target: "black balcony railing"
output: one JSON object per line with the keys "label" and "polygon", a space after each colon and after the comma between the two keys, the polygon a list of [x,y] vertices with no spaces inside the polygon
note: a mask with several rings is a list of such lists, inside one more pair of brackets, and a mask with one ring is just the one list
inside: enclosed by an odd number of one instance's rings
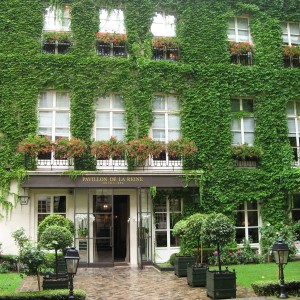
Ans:
{"label": "black balcony railing", "polygon": [[108,43],[98,42],[97,45],[97,51],[98,55],[103,56],[111,56],[127,58],[127,48],[125,43],[120,43],[122,44],[117,45],[113,43]]}
{"label": "black balcony railing", "polygon": [[71,45],[71,43],[61,43],[57,41],[53,42],[55,43],[44,43],[42,47],[42,53],[53,54],[66,54],[69,52]]}
{"label": "black balcony railing", "polygon": [[249,53],[241,54],[231,54],[230,58],[230,62],[233,64],[239,64],[245,66],[252,66],[253,64],[253,56],[252,52],[247,52]]}
{"label": "black balcony railing", "polygon": [[299,56],[284,56],[283,60],[284,64],[284,67],[287,68],[299,68],[300,66],[300,61]]}
{"label": "black balcony railing", "polygon": [[178,61],[179,59],[179,52],[178,48],[174,48],[165,47],[161,48],[153,48],[153,59],[156,60],[165,60]]}

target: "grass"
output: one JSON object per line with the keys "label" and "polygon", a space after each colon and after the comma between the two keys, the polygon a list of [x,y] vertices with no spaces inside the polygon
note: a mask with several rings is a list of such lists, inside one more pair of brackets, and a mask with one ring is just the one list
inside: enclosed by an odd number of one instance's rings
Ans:
{"label": "grass", "polygon": [[19,273],[9,273],[7,274],[0,274],[0,293],[3,292],[12,292],[16,290],[16,288],[18,288],[21,283],[22,279]]}
{"label": "grass", "polygon": [[[229,266],[229,270],[231,271],[235,269],[237,280],[237,285],[246,287],[247,288],[251,288],[251,283],[258,281],[265,281],[274,280],[279,282],[278,273],[278,266],[274,263],[266,263],[262,264],[255,264],[239,265]],[[299,275],[300,261],[293,261],[295,262],[290,262],[285,266],[284,271],[284,275],[285,281],[299,280]],[[211,270],[216,269],[216,267],[212,267]],[[222,271],[226,268],[222,266]]]}

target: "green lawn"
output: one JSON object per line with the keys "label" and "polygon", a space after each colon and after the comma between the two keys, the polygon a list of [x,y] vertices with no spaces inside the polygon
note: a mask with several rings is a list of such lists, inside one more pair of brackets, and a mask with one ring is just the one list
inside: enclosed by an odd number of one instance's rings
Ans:
{"label": "green lawn", "polygon": [[16,273],[11,273],[7,274],[0,274],[0,293],[3,292],[11,292],[16,290],[16,288],[20,285],[22,278],[21,280],[20,274]]}
{"label": "green lawn", "polygon": [[[278,280],[279,282],[278,275],[278,266],[274,263],[266,263],[264,264],[255,264],[239,265],[229,266],[229,270],[231,271],[235,268],[237,280],[237,285],[243,286],[251,289],[251,283],[257,281],[261,281]],[[285,281],[299,280],[300,279],[299,275],[300,261],[293,261],[295,262],[290,262],[286,265],[284,269],[284,273]],[[215,269],[215,267],[209,269]],[[223,266],[222,269],[226,269]]]}

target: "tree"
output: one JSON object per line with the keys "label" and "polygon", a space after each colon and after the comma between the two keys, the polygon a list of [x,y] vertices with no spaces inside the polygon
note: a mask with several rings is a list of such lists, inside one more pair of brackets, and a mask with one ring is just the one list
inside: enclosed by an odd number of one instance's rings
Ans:
{"label": "tree", "polygon": [[[185,232],[184,235],[187,240],[189,240],[196,239],[197,243],[197,252],[196,265],[198,266],[200,258],[201,258],[200,264],[201,263],[202,265],[202,252],[200,256],[200,241],[202,246],[203,226],[206,216],[206,215],[199,213],[197,213],[192,215],[186,220]],[[202,251],[202,247],[201,248],[201,253]]]}
{"label": "tree", "polygon": [[56,278],[58,278],[58,256],[57,254],[58,250],[63,250],[73,244],[73,235],[68,229],[61,226],[54,225],[46,228],[43,232],[40,237],[40,243],[45,249],[50,250],[55,250],[56,272]]}
{"label": "tree", "polygon": [[204,238],[207,243],[211,245],[217,245],[217,249],[219,272],[221,272],[220,248],[220,246],[223,246],[230,242],[234,240],[235,234],[235,229],[234,225],[228,217],[220,213],[213,213],[208,215],[204,222],[203,226],[203,230]]}
{"label": "tree", "polygon": [[185,236],[186,224],[187,220],[183,219],[181,220],[180,220],[174,225],[172,233],[174,236],[180,238],[180,251],[182,254],[186,254],[185,240]]}
{"label": "tree", "polygon": [[20,272],[20,268],[21,262],[22,252],[27,244],[29,243],[29,238],[26,236],[25,231],[25,230],[22,226],[21,228],[13,232],[12,235],[13,238],[18,247],[19,251],[17,269],[18,267],[18,272]]}

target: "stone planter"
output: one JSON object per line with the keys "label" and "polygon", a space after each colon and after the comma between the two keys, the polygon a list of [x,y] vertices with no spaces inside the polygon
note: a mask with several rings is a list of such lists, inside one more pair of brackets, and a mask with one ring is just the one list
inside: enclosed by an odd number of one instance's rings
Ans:
{"label": "stone planter", "polygon": [[186,277],[187,275],[187,266],[189,265],[193,265],[195,262],[196,258],[192,256],[175,256],[174,263],[174,267],[175,275],[177,275],[179,277]]}
{"label": "stone planter", "polygon": [[207,296],[211,297],[213,299],[225,299],[236,298],[236,276],[235,272],[231,272],[227,270],[220,273],[219,271],[211,271],[207,270],[206,279],[207,292]]}
{"label": "stone planter", "polygon": [[187,270],[187,283],[193,287],[202,287],[206,286],[206,275],[208,268],[207,266],[203,265],[196,266],[194,265],[188,265]]}

